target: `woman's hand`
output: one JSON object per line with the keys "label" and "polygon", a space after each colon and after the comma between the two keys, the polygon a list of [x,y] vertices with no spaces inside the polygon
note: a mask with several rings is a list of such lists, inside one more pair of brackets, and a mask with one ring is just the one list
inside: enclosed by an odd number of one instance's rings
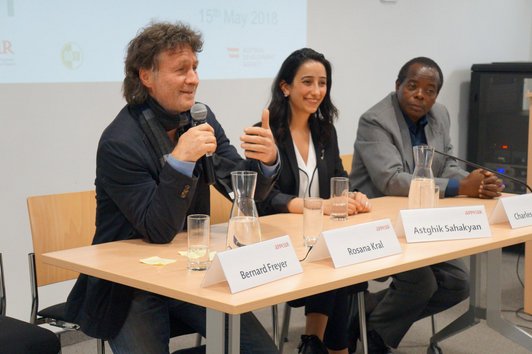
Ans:
{"label": "woman's hand", "polygon": [[[348,215],[353,215],[355,214],[369,212],[371,209],[371,205],[368,198],[364,193],[358,192],[349,192],[348,197]],[[332,207],[332,199],[323,199],[323,213],[326,215],[330,215]]]}

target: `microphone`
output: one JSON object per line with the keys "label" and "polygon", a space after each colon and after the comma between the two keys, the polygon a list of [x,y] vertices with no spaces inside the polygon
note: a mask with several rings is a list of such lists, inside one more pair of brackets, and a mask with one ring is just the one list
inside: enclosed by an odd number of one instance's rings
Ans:
{"label": "microphone", "polygon": [[[213,164],[212,157],[212,153],[208,153],[202,157],[201,160],[205,182],[209,185],[215,184],[215,177]],[[206,123],[207,112],[208,114],[207,108],[204,104],[200,103],[195,103],[192,107],[190,111],[192,119],[192,125],[195,126]]]}
{"label": "microphone", "polygon": [[482,169],[490,172],[502,178],[504,178],[512,181],[517,183],[522,186],[526,187],[531,193],[532,191],[532,190],[530,186],[529,186],[524,182],[518,179],[513,177],[488,168],[477,164],[457,157],[434,149],[434,152],[452,159],[456,161],[458,161],[462,162],[467,165],[478,169]]}

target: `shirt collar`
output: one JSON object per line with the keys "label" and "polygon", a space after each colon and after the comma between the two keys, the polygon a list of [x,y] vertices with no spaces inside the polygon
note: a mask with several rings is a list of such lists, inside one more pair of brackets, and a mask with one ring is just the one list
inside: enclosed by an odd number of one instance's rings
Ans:
{"label": "shirt collar", "polygon": [[419,119],[417,123],[414,123],[408,116],[403,113],[403,116],[406,122],[411,133],[416,134],[419,130],[420,129],[424,129],[424,127],[428,124],[428,120],[426,115]]}

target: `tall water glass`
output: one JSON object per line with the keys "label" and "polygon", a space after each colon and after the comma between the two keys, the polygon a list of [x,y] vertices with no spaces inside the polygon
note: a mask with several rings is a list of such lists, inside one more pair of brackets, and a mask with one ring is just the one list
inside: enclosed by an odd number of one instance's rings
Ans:
{"label": "tall water glass", "polygon": [[210,229],[210,219],[209,215],[201,214],[192,214],[187,217],[187,228],[188,244],[187,257],[188,259],[187,266],[189,270],[204,270],[208,268],[210,262],[209,257]]}
{"label": "tall water glass", "polygon": [[309,247],[314,246],[317,241],[319,236],[321,233],[323,225],[323,199],[316,197],[305,197],[303,203],[304,201],[303,218],[303,232],[304,246]]}
{"label": "tall water glass", "polygon": [[348,203],[349,181],[348,177],[332,177],[330,181],[331,197],[331,211],[330,215],[331,219],[336,220],[346,220],[348,215]]}

